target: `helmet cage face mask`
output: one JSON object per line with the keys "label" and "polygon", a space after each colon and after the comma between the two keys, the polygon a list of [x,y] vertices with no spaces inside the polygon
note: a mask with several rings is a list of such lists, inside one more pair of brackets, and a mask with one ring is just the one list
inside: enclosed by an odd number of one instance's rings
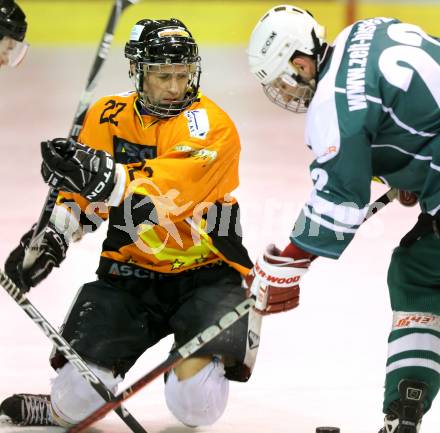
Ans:
{"label": "helmet cage face mask", "polygon": [[[188,107],[197,99],[201,69],[199,62],[187,64],[188,63],[161,63],[163,64],[153,63],[139,62],[135,64],[135,74],[133,75],[135,86],[139,96],[139,101],[144,109],[150,114],[160,118],[167,118],[177,116]],[[153,100],[146,90],[149,86],[148,77],[149,74],[155,74],[178,75],[186,74],[188,78],[186,89],[182,99],[173,101],[172,103],[165,104]]]}
{"label": "helmet cage face mask", "polygon": [[[135,67],[134,80],[136,89],[139,95],[139,101],[144,109],[149,113],[157,117],[164,118],[176,116],[183,111],[197,99],[199,89],[201,69],[197,45],[191,34],[182,22],[176,19],[168,20],[141,20],[133,27],[130,38],[125,47],[125,55]],[[144,82],[147,73],[159,71],[165,65],[164,73],[170,73],[170,65],[180,66],[184,65],[188,73],[187,89],[182,99],[169,104],[160,104],[151,100],[145,89],[149,87]],[[177,67],[174,73],[179,74],[179,70]]]}
{"label": "helmet cage face mask", "polygon": [[307,111],[315,92],[315,81],[305,82],[300,76],[294,65],[289,64],[289,67],[273,81],[263,86],[263,90],[270,101],[283,108],[295,113],[304,113]]}

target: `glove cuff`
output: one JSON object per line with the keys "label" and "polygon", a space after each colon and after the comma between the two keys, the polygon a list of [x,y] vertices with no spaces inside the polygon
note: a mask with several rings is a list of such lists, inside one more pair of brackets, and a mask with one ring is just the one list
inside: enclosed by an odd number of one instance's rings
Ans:
{"label": "glove cuff", "polygon": [[[292,259],[288,259],[291,263],[285,263],[273,264],[267,262],[267,257],[266,255],[257,260],[254,269],[256,276],[266,283],[274,287],[290,287],[297,281],[299,281],[300,277],[308,271],[307,267],[300,267],[292,266],[296,261]],[[306,263],[309,263],[308,259]]]}
{"label": "glove cuff", "polygon": [[99,159],[99,166],[93,174],[93,177],[91,182],[87,184],[85,188],[81,190],[80,194],[90,202],[106,202],[114,188],[115,184],[115,162],[112,156],[108,153],[104,151],[97,151],[96,155]]}
{"label": "glove cuff", "polygon": [[115,170],[115,184],[113,189],[108,199],[107,204],[109,206],[113,206],[117,207],[121,202],[123,198],[126,189],[126,185],[127,175],[125,169],[123,165],[118,163]]}

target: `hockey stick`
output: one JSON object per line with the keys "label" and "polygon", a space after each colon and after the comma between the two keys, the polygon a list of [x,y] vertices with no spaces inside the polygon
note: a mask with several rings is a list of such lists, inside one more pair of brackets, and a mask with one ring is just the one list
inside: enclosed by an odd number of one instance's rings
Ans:
{"label": "hockey stick", "polygon": [[[108,56],[109,49],[113,39],[117,23],[125,9],[133,4],[135,4],[140,0],[115,0],[113,7],[100,43],[84,90],[81,96],[73,121],[69,136],[76,139],[79,134],[85,118],[86,113],[90,105],[93,93],[96,87],[102,67]],[[56,202],[59,191],[57,188],[50,188],[49,192],[37,223],[28,249],[26,250],[23,265],[24,269],[28,268],[34,263],[38,256],[41,243],[45,229],[49,221]]]}
{"label": "hockey stick", "polygon": [[389,189],[389,190],[377,199],[372,203],[369,206],[366,217],[365,216],[364,222],[370,218],[371,216],[375,214],[381,209],[389,203],[393,201],[398,195],[398,189],[392,188]]}
{"label": "hockey stick", "polygon": [[[95,390],[105,401],[112,401],[115,397],[101,381],[85,362],[71,346],[53,327],[42,315],[7,275],[0,269],[0,284],[5,290],[31,319],[35,324],[39,326],[47,337],[52,341],[55,346],[76,369],[80,374]],[[134,433],[148,433],[125,408],[120,407],[114,410]]]}
{"label": "hockey stick", "polygon": [[171,351],[168,358],[139,379],[124,391],[116,396],[113,400],[107,402],[102,406],[79,423],[69,428],[66,432],[73,433],[77,433],[82,432],[92,424],[120,405],[124,401],[128,399],[148,384],[161,375],[175,366],[182,360],[188,358],[226,329],[235,323],[251,311],[255,303],[254,298],[247,298],[231,311],[227,313],[214,324],[205,329],[181,347]]}

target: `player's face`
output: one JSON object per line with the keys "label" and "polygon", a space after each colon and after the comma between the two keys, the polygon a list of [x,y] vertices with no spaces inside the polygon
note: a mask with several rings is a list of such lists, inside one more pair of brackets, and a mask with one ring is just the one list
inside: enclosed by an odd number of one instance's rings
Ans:
{"label": "player's face", "polygon": [[169,65],[149,65],[148,70],[144,71],[143,89],[145,94],[148,98],[150,103],[154,104],[163,105],[173,104],[182,100],[187,92],[188,86],[194,72],[194,65],[178,64],[171,64]]}
{"label": "player's face", "polygon": [[298,77],[296,80],[287,75],[283,75],[277,78],[273,85],[279,89],[283,100],[287,104],[293,100],[297,100],[303,98],[308,87],[314,89],[315,85],[316,68],[315,63],[312,59],[305,57],[299,57],[292,60],[292,65],[297,73]]}

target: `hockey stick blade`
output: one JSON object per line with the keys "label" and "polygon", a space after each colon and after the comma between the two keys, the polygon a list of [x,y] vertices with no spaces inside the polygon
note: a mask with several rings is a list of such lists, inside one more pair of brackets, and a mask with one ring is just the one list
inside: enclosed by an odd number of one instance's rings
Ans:
{"label": "hockey stick blade", "polygon": [[[86,114],[91,102],[93,93],[96,87],[102,67],[108,56],[110,46],[112,42],[116,27],[122,14],[126,8],[139,2],[139,0],[115,0],[104,32],[101,40],[84,90],[81,96],[73,121],[69,136],[76,139],[83,124]],[[39,217],[30,242],[30,247],[26,250],[23,265],[24,269],[29,268],[35,261],[38,256],[43,232],[49,222],[52,213],[55,206],[59,190],[54,188],[50,188],[44,205]]]}
{"label": "hockey stick blade", "polygon": [[[85,362],[71,346],[42,315],[6,274],[0,269],[0,284],[11,297],[54,344],[54,345],[75,368],[79,373],[95,390],[105,401],[112,401],[115,397],[101,381]],[[125,408],[119,407],[115,412],[119,415],[131,430],[136,433],[147,433],[145,430]]]}
{"label": "hockey stick blade", "polygon": [[255,304],[254,298],[247,298],[231,311],[227,313],[214,324],[198,334],[184,345],[177,349],[171,351],[168,358],[149,372],[143,376],[123,392],[119,394],[112,400],[106,403],[79,423],[69,428],[66,432],[73,433],[78,433],[82,432],[109,412],[117,407],[159,376],[173,368],[182,360],[194,354],[201,348],[243,317],[251,311]]}

